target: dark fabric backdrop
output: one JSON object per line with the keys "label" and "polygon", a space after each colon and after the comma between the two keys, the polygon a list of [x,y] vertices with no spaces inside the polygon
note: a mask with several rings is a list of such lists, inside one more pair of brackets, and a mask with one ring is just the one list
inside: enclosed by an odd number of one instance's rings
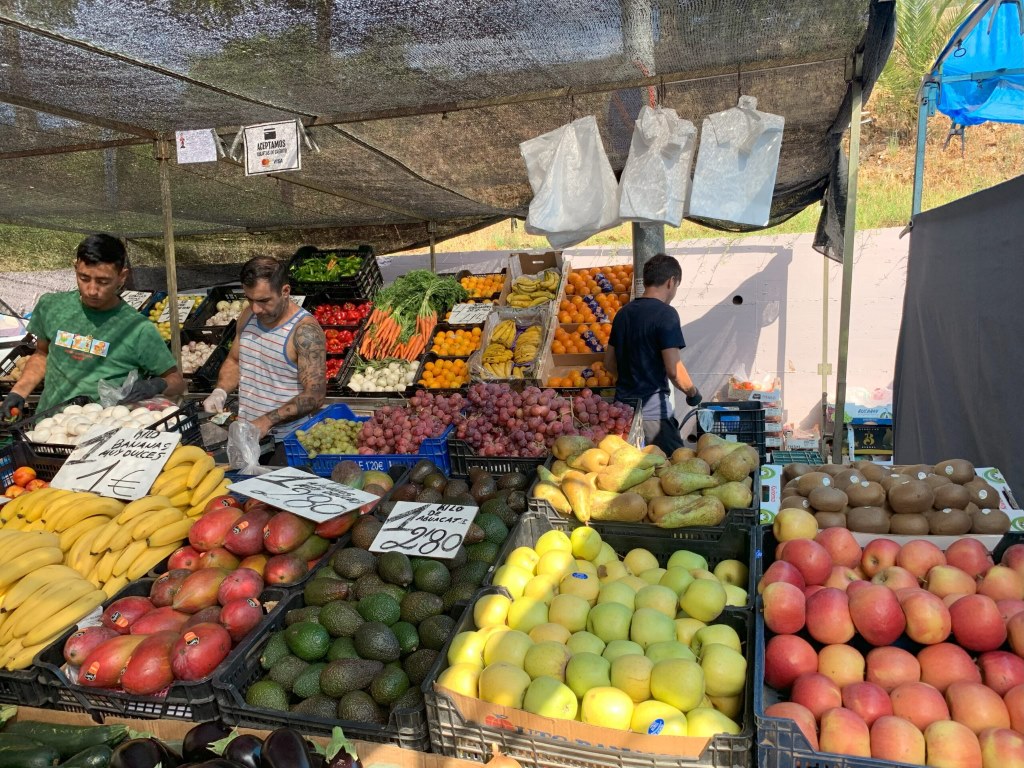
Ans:
{"label": "dark fabric backdrop", "polygon": [[896,359],[894,389],[895,462],[900,463],[932,463],[951,458],[965,458],[980,466],[998,466],[1019,499],[1024,493],[1024,407],[1024,301],[1024,176],[921,214],[913,220],[904,308]]}

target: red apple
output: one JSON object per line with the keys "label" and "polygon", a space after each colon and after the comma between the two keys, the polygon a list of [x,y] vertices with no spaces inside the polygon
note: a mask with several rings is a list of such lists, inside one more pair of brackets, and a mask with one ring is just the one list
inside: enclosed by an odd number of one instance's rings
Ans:
{"label": "red apple", "polygon": [[855,627],[861,636],[871,644],[878,647],[890,645],[901,636],[906,626],[906,618],[893,591],[882,585],[873,584],[868,587],[858,591],[849,598],[849,611]]}
{"label": "red apple", "polygon": [[817,654],[812,646],[804,639],[795,635],[776,635],[767,642],[765,649],[765,683],[778,690],[788,690],[799,676],[808,673],[816,672],[818,664]]}
{"label": "red apple", "polygon": [[1024,659],[1013,653],[1002,651],[990,651],[980,655],[977,662],[981,671],[983,683],[1001,696],[1018,685],[1024,684]]}
{"label": "red apple", "polygon": [[983,768],[981,749],[976,735],[962,724],[949,720],[932,723],[925,731],[926,750],[928,765],[932,768]]}
{"label": "red apple", "polygon": [[996,600],[997,606],[1004,620],[1008,622],[1011,617],[1016,614],[1024,611],[1024,600]]}
{"label": "red apple", "polygon": [[941,692],[945,691],[952,682],[960,681],[981,682],[981,673],[971,658],[964,649],[951,643],[941,643],[923,648],[917,656],[921,671],[921,681],[930,684]]}
{"label": "red apple", "polygon": [[942,598],[954,594],[975,594],[977,587],[975,579],[965,572],[952,566],[943,565],[932,568],[927,574],[925,581],[927,590]]}
{"label": "red apple", "polygon": [[758,584],[758,589],[759,593],[763,593],[764,588],[769,584],[778,581],[784,581],[794,585],[802,590],[806,585],[803,577],[798,569],[791,564],[782,560],[775,560],[766,570]]}
{"label": "red apple", "polygon": [[817,723],[812,713],[805,707],[794,702],[780,702],[765,708],[765,716],[770,717],[789,719],[793,721],[804,735],[811,749],[817,751],[819,747],[817,735]]}
{"label": "red apple", "polygon": [[811,539],[795,539],[788,542],[782,557],[783,561],[791,563],[799,570],[804,579],[806,585],[823,584],[828,577],[832,567],[832,561],[828,551],[822,545]]}
{"label": "red apple", "polygon": [[818,672],[828,677],[841,688],[851,683],[863,681],[865,672],[865,660],[859,651],[851,646],[844,644],[826,645],[818,654]]}
{"label": "red apple", "polygon": [[1010,729],[999,728],[983,730],[978,736],[982,754],[983,768],[1024,768],[1024,736]]}
{"label": "red apple", "polygon": [[845,527],[834,527],[820,530],[814,540],[825,548],[829,553],[833,566],[841,566],[849,568],[855,568],[860,565],[862,557],[862,549],[851,532]]}
{"label": "red apple", "polygon": [[1010,647],[1019,656],[1024,657],[1024,612],[1011,616],[1005,624]]}
{"label": "red apple", "polygon": [[915,588],[919,588],[920,585],[918,579],[909,571],[899,566],[891,566],[877,573],[871,580],[875,585],[883,585],[895,592],[901,590]]}
{"label": "red apple", "polygon": [[960,599],[967,596],[966,594],[962,593],[952,593],[942,597],[943,602],[947,607],[950,607],[956,602]]}
{"label": "red apple", "polygon": [[990,598],[983,595],[967,595],[954,603],[950,608],[952,631],[958,644],[968,650],[979,652],[994,650],[1003,645],[1007,638],[1007,627],[994,601]]}
{"label": "red apple", "polygon": [[920,682],[902,684],[892,691],[890,695],[894,715],[907,720],[914,724],[918,729],[923,730],[933,722],[949,719],[949,710],[942,693],[930,685]]}
{"label": "red apple", "polygon": [[869,728],[862,718],[854,712],[843,707],[838,707],[827,711],[821,717],[819,743],[821,751],[864,757],[871,757]]}
{"label": "red apple", "polygon": [[919,590],[915,593],[909,594],[900,603],[906,618],[906,634],[913,640],[924,645],[930,645],[943,642],[948,638],[951,630],[951,619],[949,610],[940,598],[923,590]]}
{"label": "red apple", "polygon": [[947,564],[958,568],[975,578],[982,575],[995,564],[984,545],[976,539],[962,538],[957,540],[947,548],[945,555]]}
{"label": "red apple", "polygon": [[793,684],[790,699],[806,707],[814,716],[818,720],[828,710],[842,705],[841,689],[832,681],[823,675],[815,673],[810,673],[799,676]]}
{"label": "red apple", "polygon": [[855,712],[870,726],[880,717],[893,714],[893,710],[889,695],[886,691],[876,684],[868,682],[855,682],[842,687],[842,695],[843,705]]}
{"label": "red apple", "polygon": [[900,550],[900,545],[891,539],[875,539],[868,543],[864,549],[861,562],[862,569],[868,578],[872,578],[879,572],[886,568],[896,564],[897,556]]}
{"label": "red apple", "polygon": [[997,565],[990,568],[978,584],[977,593],[987,596],[996,601],[1007,599],[1024,599],[1024,578],[1011,568],[1001,565]]}
{"label": "red apple", "polygon": [[803,588],[802,594],[804,595],[805,599],[825,588],[821,585],[808,585]]}
{"label": "red apple", "polygon": [[[861,579],[854,570],[844,566],[833,566],[829,576],[824,583],[825,587],[836,588],[845,591],[850,583]],[[841,530],[839,529],[824,529],[827,530]]]}
{"label": "red apple", "polygon": [[847,593],[833,588],[824,588],[808,598],[806,604],[806,627],[812,638],[824,644],[847,643],[856,632],[850,613]]}
{"label": "red apple", "polygon": [[799,631],[804,627],[805,619],[805,598],[803,592],[797,587],[787,582],[775,582],[766,586],[762,594],[764,606],[764,617],[765,625],[773,632],[777,634],[793,634]]}
{"label": "red apple", "polygon": [[1014,544],[1005,550],[1000,560],[1000,564],[1007,566],[1016,571],[1019,575],[1024,576],[1024,544]]}
{"label": "red apple", "polygon": [[1011,720],[1011,727],[1018,732],[1024,732],[1024,685],[1019,685],[1009,690],[1003,697]]}
{"label": "red apple", "polygon": [[947,688],[945,695],[952,719],[967,726],[976,734],[987,728],[1009,728],[1011,724],[1008,710],[1002,698],[994,691],[982,683],[966,682],[954,682]]}
{"label": "red apple", "polygon": [[907,763],[915,765],[925,765],[926,753],[924,734],[907,720],[893,716],[884,716],[877,719],[870,727],[870,734],[872,758],[888,763]]}
{"label": "red apple", "polygon": [[918,682],[921,678],[921,668],[917,658],[907,651],[899,648],[890,647],[872,649],[866,656],[866,680],[877,684],[887,691],[891,691],[901,684],[909,682]]}
{"label": "red apple", "polygon": [[905,544],[900,550],[896,559],[896,564],[908,570],[917,578],[923,578],[932,567],[947,564],[946,557],[940,549],[931,542],[921,539],[916,539]]}
{"label": "red apple", "polygon": [[846,588],[847,595],[850,597],[858,591],[871,585],[871,582],[866,580],[858,580],[849,583]]}

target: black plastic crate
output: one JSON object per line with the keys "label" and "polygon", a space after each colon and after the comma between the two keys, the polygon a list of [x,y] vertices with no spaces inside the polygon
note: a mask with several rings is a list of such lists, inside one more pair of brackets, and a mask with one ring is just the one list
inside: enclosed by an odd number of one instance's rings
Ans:
{"label": "black plastic crate", "polygon": [[223,343],[229,329],[233,338],[235,324],[233,320],[229,326],[192,329],[183,329],[180,334],[181,344],[183,349],[191,342],[201,342],[212,346],[213,350],[204,362],[189,374],[182,370],[183,378],[192,379],[205,367],[207,362],[217,353]]}
{"label": "black plastic crate", "polygon": [[[447,665],[449,639],[422,687],[430,729],[431,745],[434,752],[462,759],[485,761],[491,756],[492,745],[496,744],[503,753],[527,765],[548,768],[746,768],[752,765],[755,736],[752,693],[756,683],[753,665],[748,663],[741,731],[739,735],[720,735],[713,737],[701,755],[697,758],[663,755],[614,749],[541,733],[527,733],[507,722],[481,723],[467,721],[451,696],[434,686],[434,682]],[[748,611],[728,610],[715,621],[736,628],[749,656],[755,642],[754,621]],[[452,633],[452,637],[463,631],[472,631],[475,627],[471,610],[467,609]],[[486,594],[493,594],[502,590],[492,587],[478,592],[475,600]]]}
{"label": "black plastic crate", "polygon": [[[363,245],[356,249],[328,249],[322,250],[300,249],[291,259],[288,267],[289,281],[295,294],[304,295],[321,294],[331,299],[349,300],[362,299],[371,299],[383,285],[383,278],[372,248],[368,245]],[[355,275],[330,282],[315,282],[296,280],[291,277],[292,270],[311,258],[317,258],[331,255],[341,257],[359,256],[364,261]]]}
{"label": "black plastic crate", "polygon": [[[168,297],[168,291],[155,291],[150,298],[139,310],[148,319],[150,311],[154,308],[156,304]],[[186,317],[179,316],[178,320],[182,327],[187,326],[188,320],[196,316],[197,311],[203,302],[198,301],[192,308]],[[197,295],[192,292],[179,292],[179,297]]]}
{"label": "black plastic crate", "polygon": [[[216,306],[219,301],[244,301],[246,297],[240,288],[220,286],[210,289],[206,297],[193,311],[185,322],[185,330],[209,329],[213,330],[226,328],[227,325],[210,325],[209,321],[218,311]],[[228,325],[233,325],[236,321],[232,320]]]}
{"label": "black plastic crate", "polygon": [[41,457],[34,454],[30,447],[23,443],[14,442],[0,449],[0,491],[13,484],[13,473],[18,467],[27,466],[36,471],[36,478],[47,481],[52,480],[64,463],[64,458]]}
{"label": "black plastic crate", "polygon": [[[302,307],[312,315],[315,309],[326,304],[339,304],[350,303],[358,307],[361,307],[370,303],[368,299],[347,299],[343,300],[335,299],[325,295],[318,295],[314,296],[307,296]],[[360,329],[366,325],[364,316],[361,320],[353,323],[335,324],[320,324],[325,330],[331,328],[353,330]]]}
{"label": "black plastic crate", "polygon": [[[339,393],[342,397],[375,398],[381,399],[398,397],[407,398],[411,397],[418,388],[417,382],[422,366],[422,361],[403,361],[405,362],[416,363],[416,377],[412,384],[396,391],[358,392],[348,387],[352,376],[356,373],[357,357],[356,353],[361,342],[364,330],[349,351],[347,361],[338,376],[338,387]],[[362,361],[377,364],[385,361]]]}
{"label": "black plastic crate", "polygon": [[[165,696],[137,696],[120,691],[87,687],[72,683],[64,671],[63,647],[67,639],[77,628],[71,628],[35,658],[35,673],[52,695],[51,708],[70,711],[85,711],[95,716],[110,715],[143,719],[166,718],[202,721],[217,719],[220,715],[214,688],[214,680],[218,671],[225,668],[265,635],[268,626],[282,615],[288,596],[287,589],[267,588],[261,595],[261,603],[277,603],[258,626],[232,650],[214,673],[198,681],[177,681],[170,686]],[[104,608],[115,600],[130,596],[148,596],[154,579],[144,578],[128,585],[112,599],[104,603]]]}
{"label": "black plastic crate", "polygon": [[457,393],[465,393],[468,388],[470,382],[468,381],[459,387],[451,388],[437,388],[424,386],[421,382],[427,363],[442,361],[447,361],[462,360],[467,362],[467,373],[468,371],[468,358],[449,358],[441,357],[433,353],[428,352],[422,359],[416,377],[414,387],[436,395],[449,395]]}
{"label": "black plastic crate", "polygon": [[548,457],[487,457],[478,455],[464,440],[454,438],[449,440],[449,447],[452,470],[452,476],[463,477],[468,477],[470,469],[479,468],[494,474],[502,474],[510,472],[519,472],[529,476],[533,474],[539,466],[544,464]]}
{"label": "black plastic crate", "polygon": [[191,377],[190,392],[211,392],[216,386],[220,369],[226,359],[235,340],[237,321],[231,321],[228,326],[224,326],[221,330],[222,335],[216,348],[205,362]]}
{"label": "black plastic crate", "polygon": [[270,633],[284,626],[285,613],[290,609],[303,607],[304,601],[301,592],[290,596],[275,614],[258,641],[234,658],[215,679],[214,686],[218,699],[221,720],[227,725],[270,730],[285,726],[292,727],[307,735],[329,736],[334,727],[342,727],[347,737],[379,743],[392,743],[407,749],[427,751],[431,745],[424,708],[399,710],[393,712],[387,725],[322,718],[290,712],[262,709],[248,705],[245,701],[245,693],[249,686],[265,675],[259,659]]}
{"label": "black plastic crate", "polygon": [[[22,343],[7,351],[6,355],[0,362],[0,377],[5,377],[13,371],[19,358],[30,356],[36,351],[33,345]],[[0,380],[0,393],[4,394],[9,393],[14,383],[10,381]],[[42,387],[41,382],[33,391],[41,391]]]}
{"label": "black plastic crate", "polygon": [[[761,464],[766,463],[765,425],[764,404],[756,401],[723,401],[704,403],[699,409],[697,421],[697,435],[709,432],[716,434],[724,438],[746,443],[757,449]],[[704,412],[710,413],[713,421],[710,429],[705,429],[701,424],[701,417]]]}

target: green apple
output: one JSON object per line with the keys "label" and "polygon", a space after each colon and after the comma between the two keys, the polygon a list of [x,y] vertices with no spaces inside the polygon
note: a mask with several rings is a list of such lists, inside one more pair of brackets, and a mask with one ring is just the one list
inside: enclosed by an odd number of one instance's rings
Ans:
{"label": "green apple", "polygon": [[725,715],[710,707],[700,707],[687,712],[687,736],[708,738],[720,734],[727,734],[738,735],[741,731],[740,726]]}
{"label": "green apple", "polygon": [[678,594],[668,587],[655,584],[651,584],[637,591],[635,599],[635,609],[649,608],[659,611],[671,619],[675,618],[677,610]]}
{"label": "green apple", "polygon": [[571,594],[558,594],[552,600],[547,615],[549,621],[563,626],[571,633],[585,629],[588,625],[588,617],[592,609],[589,602],[581,597]]}
{"label": "green apple", "polygon": [[548,574],[534,576],[524,587],[523,596],[537,599],[549,604],[555,595],[558,581],[554,575]]}
{"label": "green apple", "polygon": [[643,655],[644,649],[638,644],[629,640],[612,640],[605,648],[602,654],[604,658],[612,662],[617,658],[624,655],[639,654]]}
{"label": "green apple", "polygon": [[502,662],[487,666],[480,674],[479,683],[479,698],[494,704],[522,709],[524,696],[527,689],[531,682],[529,675],[520,667]]}
{"label": "green apple", "polygon": [[580,712],[582,722],[610,728],[628,731],[631,723],[634,706],[632,699],[625,693],[614,687],[601,687],[588,690],[582,700]]}
{"label": "green apple", "polygon": [[632,611],[635,606],[635,601],[636,593],[629,585],[619,581],[602,583],[597,601],[598,604],[610,602],[616,602],[623,605]]}
{"label": "green apple", "polygon": [[533,680],[543,676],[551,677],[564,682],[565,674],[565,669],[572,654],[565,645],[554,641],[546,641],[532,645],[525,654],[523,667]]}
{"label": "green apple", "polygon": [[483,653],[486,637],[477,631],[463,631],[453,637],[449,645],[447,656],[448,663],[452,665],[462,663],[468,663],[473,664],[482,669],[484,665]]}
{"label": "green apple", "polygon": [[571,637],[571,633],[564,626],[548,621],[550,622],[535,626],[528,634],[535,644],[548,641],[554,641],[565,645]]}
{"label": "green apple", "polygon": [[587,560],[592,560],[596,558],[601,551],[602,539],[599,533],[593,528],[586,526],[582,526],[573,530],[570,536],[571,550],[575,558]]}
{"label": "green apple", "polygon": [[630,639],[638,644],[644,649],[655,643],[674,640],[676,636],[674,620],[657,610],[650,608],[639,608],[633,614],[630,630]]}
{"label": "green apple", "polygon": [[658,735],[665,736],[689,736],[687,719],[686,715],[680,714],[680,715],[667,718],[658,727]]}
{"label": "green apple", "polygon": [[685,717],[678,709],[662,702],[652,699],[636,704],[633,711],[630,728],[633,732],[646,735],[650,733],[652,724],[658,720],[664,721],[676,717]]}
{"label": "green apple", "polygon": [[619,560],[612,560],[598,565],[598,576],[600,581],[604,583],[616,581],[629,574],[625,566]]}
{"label": "green apple", "polygon": [[628,654],[619,657],[612,661],[610,675],[611,685],[626,693],[635,703],[645,701],[650,698],[651,673],[655,663],[642,654]]}
{"label": "green apple", "polygon": [[737,695],[729,697],[709,696],[712,707],[731,719],[735,720],[741,717],[744,704],[744,695],[741,693]]}
{"label": "green apple", "polygon": [[482,668],[471,663],[457,663],[448,667],[439,674],[436,685],[448,689],[465,696],[477,698],[479,694],[479,680]]}
{"label": "green apple", "polygon": [[610,602],[596,605],[589,612],[587,619],[587,629],[606,643],[616,639],[629,639],[630,627],[634,612],[620,603]]}
{"label": "green apple", "polygon": [[670,640],[651,644],[645,651],[646,656],[656,663],[664,659],[677,658],[692,660],[696,660],[696,656],[691,649],[677,640]]}
{"label": "green apple", "polygon": [[726,606],[726,595],[724,587],[716,580],[698,579],[689,586],[679,599],[679,605],[682,611],[688,616],[706,622],[710,622],[719,616]]}
{"label": "green apple", "polygon": [[741,587],[747,586],[749,573],[747,565],[739,560],[732,559],[728,559],[720,562],[714,567],[713,572],[716,578],[724,584],[730,584]]}
{"label": "green apple", "polygon": [[574,566],[573,571],[585,574],[597,581],[599,580],[597,569],[597,566],[591,561],[577,558],[574,562]]}
{"label": "green apple", "polygon": [[743,689],[745,684],[747,664],[745,657],[739,652],[728,646],[716,643],[703,645],[699,658],[705,681],[705,692],[708,696],[723,697],[737,696]]}
{"label": "green apple", "polygon": [[491,635],[484,648],[484,659],[485,667],[501,662],[522,668],[526,653],[533,644],[528,635],[521,631],[509,630],[503,633]]}
{"label": "green apple", "polygon": [[608,542],[602,542],[600,549],[597,555],[592,559],[595,565],[599,567],[604,564],[618,561],[618,556]]}
{"label": "green apple", "polygon": [[534,627],[548,622],[548,606],[543,600],[527,597],[521,597],[512,601],[507,619],[510,628],[528,634]]}
{"label": "green apple", "polygon": [[541,558],[550,551],[563,551],[571,554],[572,550],[572,545],[569,536],[562,531],[558,530],[550,530],[541,535],[534,547],[537,554]]}
{"label": "green apple", "polygon": [[493,579],[494,585],[502,587],[506,589],[513,600],[522,596],[525,586],[533,577],[532,572],[523,569],[514,565],[507,564],[500,567],[495,571]]}
{"label": "green apple", "polygon": [[671,555],[666,566],[669,569],[676,567],[681,567],[689,571],[693,569],[708,569],[708,563],[705,557],[688,550],[678,550]]}
{"label": "green apple", "polygon": [[547,676],[541,676],[534,679],[526,690],[523,701],[523,710],[541,716],[561,719],[572,720],[576,718],[578,711],[578,701],[576,696],[570,688],[555,678]]}
{"label": "green apple", "polygon": [[596,605],[601,586],[598,578],[590,576],[583,572],[575,571],[563,577],[559,583],[558,590],[559,595],[575,595],[587,601],[590,606]]}
{"label": "green apple", "polygon": [[715,624],[697,629],[690,642],[690,649],[697,657],[701,656],[703,646],[715,643],[727,646],[738,652],[742,650],[741,640],[736,630],[726,624]]}
{"label": "green apple", "polygon": [[677,617],[674,622],[676,629],[676,639],[685,645],[689,646],[696,631],[702,627],[707,626],[703,621],[689,617]]}
{"label": "green apple", "polygon": [[648,584],[637,576],[629,574],[626,575],[617,580],[631,587],[634,591],[638,591],[648,586]]}
{"label": "green apple", "polygon": [[575,565],[575,561],[570,551],[554,549],[549,551],[542,555],[536,566],[536,572],[538,575],[545,574],[550,574],[559,580],[574,569]]}
{"label": "green apple", "polygon": [[704,674],[701,666],[694,661],[682,659],[666,659],[655,664],[651,676],[651,692],[653,698],[668,704],[685,713],[701,704],[705,693]]}
{"label": "green apple", "polygon": [[606,645],[600,638],[588,631],[579,631],[572,634],[566,644],[567,648],[575,655],[581,653],[592,653],[597,655],[601,655],[605,649]]}
{"label": "green apple", "polygon": [[601,656],[590,653],[581,653],[572,655],[566,667],[565,676],[566,684],[572,689],[576,696],[581,698],[590,688],[605,686],[610,686],[610,673],[611,663]]}
{"label": "green apple", "polygon": [[651,568],[639,574],[640,578],[648,584],[659,584],[662,577],[666,571],[665,569],[658,567],[660,568]]}
{"label": "green apple", "polygon": [[748,594],[746,590],[736,585],[726,583],[723,585],[727,596],[727,606],[740,607],[746,607],[748,600]]}
{"label": "green apple", "polygon": [[641,548],[636,548],[627,553],[623,561],[624,565],[631,574],[637,575],[647,570],[659,567],[658,559],[649,551]]}
{"label": "green apple", "polygon": [[678,595],[682,593],[694,580],[688,569],[677,566],[667,569],[660,579],[659,583],[663,586],[670,588]]}
{"label": "green apple", "polygon": [[480,597],[474,605],[473,614],[475,625],[479,628],[505,625],[509,609],[511,605],[511,599],[505,595],[495,594],[488,594]]}
{"label": "green apple", "polygon": [[704,569],[695,568],[690,571],[692,576],[696,579],[703,579],[717,581],[719,581],[711,571]]}
{"label": "green apple", "polygon": [[515,566],[534,575],[536,565],[540,557],[534,549],[526,546],[521,546],[511,551],[506,559],[505,564]]}

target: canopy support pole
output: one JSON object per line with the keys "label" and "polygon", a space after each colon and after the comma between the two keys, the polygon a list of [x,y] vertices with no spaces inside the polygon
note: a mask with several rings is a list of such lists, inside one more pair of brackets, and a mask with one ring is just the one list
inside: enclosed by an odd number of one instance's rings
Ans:
{"label": "canopy support pole", "polygon": [[665,244],[664,225],[660,224],[642,223],[633,222],[632,231],[634,281],[634,296],[640,296],[643,292],[643,270],[645,262],[656,254],[665,252]]}
{"label": "canopy support pole", "polygon": [[930,82],[923,84],[918,109],[918,117],[916,143],[916,149],[911,218],[921,212],[925,169],[925,163],[928,117],[934,113],[934,105],[936,96],[937,84]]}
{"label": "canopy support pole", "polygon": [[181,355],[181,342],[178,309],[178,297],[172,200],[168,165],[170,158],[171,144],[165,137],[156,141],[155,150],[158,163],[163,221],[163,232],[168,304],[170,315],[170,329],[171,351],[177,362],[179,371],[183,371]]}
{"label": "canopy support pole", "polygon": [[821,380],[822,401],[820,412],[819,448],[823,447],[827,429],[828,379],[831,367],[829,359],[829,341],[830,331],[829,327],[830,259],[823,257],[823,275],[822,298],[823,311],[822,316],[822,345],[821,362],[819,369]]}
{"label": "canopy support pole", "polygon": [[435,221],[431,220],[428,223],[429,242],[430,264],[430,269],[432,273],[436,274],[436,263],[435,240],[437,228]]}
{"label": "canopy support pole", "polygon": [[[860,148],[863,93],[862,74],[862,57],[858,53],[855,58],[852,80],[849,166],[846,210],[844,228],[843,271],[839,329],[837,374],[832,456],[832,462],[837,464],[841,462],[847,388],[848,354],[856,226],[856,211]],[[850,447],[850,459],[854,458]]]}

